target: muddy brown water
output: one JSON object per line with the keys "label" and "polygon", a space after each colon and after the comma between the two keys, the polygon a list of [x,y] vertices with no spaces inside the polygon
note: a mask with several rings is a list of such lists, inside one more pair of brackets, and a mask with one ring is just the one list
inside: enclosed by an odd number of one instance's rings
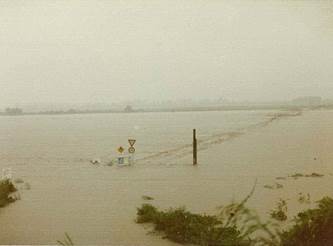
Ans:
{"label": "muddy brown water", "polygon": [[[193,212],[216,213],[216,207],[245,197],[257,178],[257,188],[248,205],[265,218],[279,198],[287,199],[289,204],[289,213],[293,214],[309,205],[301,205],[296,202],[299,192],[310,193],[313,201],[325,195],[332,195],[333,173],[332,161],[333,131],[333,111],[306,111],[300,116],[288,117],[284,116],[271,120],[276,111],[235,111],[231,112],[205,112],[126,114],[0,117],[0,164],[2,168],[11,168],[14,177],[22,179],[31,186],[30,190],[20,187],[21,199],[0,211],[0,244],[55,244],[57,239],[62,239],[67,231],[77,244],[112,245],[175,245],[159,236],[147,234],[149,227],[135,224],[136,208],[145,202],[141,196],[146,195],[155,198],[151,203],[162,208],[185,206]],[[135,146],[137,150],[135,165],[130,167],[110,167],[103,165],[116,156],[116,150],[120,145],[128,147],[127,138],[137,138]],[[197,128],[199,143],[199,165],[194,168],[191,164],[191,148],[192,128]],[[326,174],[321,178],[308,178],[276,180],[276,177],[285,177],[296,172],[305,173],[316,172]],[[283,188],[275,190],[265,189],[264,184],[272,185],[276,182],[283,184]],[[91,165],[89,161],[95,158],[101,159],[102,165]]]}

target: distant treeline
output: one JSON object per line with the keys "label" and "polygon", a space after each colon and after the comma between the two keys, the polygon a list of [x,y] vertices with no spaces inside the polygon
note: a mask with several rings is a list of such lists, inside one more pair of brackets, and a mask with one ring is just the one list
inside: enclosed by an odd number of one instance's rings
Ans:
{"label": "distant treeline", "polygon": [[130,106],[126,106],[123,110],[116,110],[112,109],[108,110],[79,110],[75,109],[63,110],[53,110],[34,112],[23,112],[23,110],[19,108],[7,108],[4,112],[0,112],[0,115],[59,115],[82,114],[94,114],[117,113],[124,113],[155,112],[184,112],[207,111],[223,111],[246,110],[299,110],[304,108],[311,109],[333,109],[333,104],[331,105],[302,106],[292,105],[250,105],[216,106],[206,106],[202,107],[198,106],[192,107],[184,107],[164,108],[138,109],[134,109]]}
{"label": "distant treeline", "polygon": [[16,108],[6,108],[4,113],[2,114],[11,115],[19,115],[23,114],[23,110],[20,108],[14,107]]}

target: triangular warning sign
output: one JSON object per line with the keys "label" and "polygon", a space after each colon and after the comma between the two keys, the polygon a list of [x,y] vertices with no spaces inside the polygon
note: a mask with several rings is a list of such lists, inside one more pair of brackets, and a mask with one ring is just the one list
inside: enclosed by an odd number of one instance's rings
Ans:
{"label": "triangular warning sign", "polygon": [[128,141],[131,147],[132,146],[133,147],[136,142],[136,140],[134,139],[129,139]]}

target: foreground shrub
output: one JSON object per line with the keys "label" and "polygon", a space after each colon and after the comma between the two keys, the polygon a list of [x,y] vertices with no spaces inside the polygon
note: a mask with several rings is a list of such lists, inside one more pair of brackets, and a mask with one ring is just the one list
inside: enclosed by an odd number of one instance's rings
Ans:
{"label": "foreground shrub", "polygon": [[310,209],[305,211],[298,214],[295,220],[293,227],[287,231],[284,231],[281,236],[281,245],[286,246],[329,246],[333,245],[333,198],[325,197],[318,202],[318,207],[314,209]]}
{"label": "foreground shrub", "polygon": [[170,209],[166,211],[158,211],[156,208],[149,204],[143,204],[141,208],[138,208],[137,215],[137,223],[154,223],[156,231],[160,231],[165,233],[165,237],[175,242],[184,244],[188,243],[200,245],[208,245],[206,246],[215,245],[250,245],[250,242],[240,237],[240,230],[239,232],[235,226],[223,226],[223,223],[215,216],[194,214],[187,211],[183,208],[174,209]]}
{"label": "foreground shrub", "polygon": [[274,223],[270,222],[262,223],[258,215],[253,211],[244,206],[253,194],[255,189],[256,182],[250,193],[239,203],[234,202],[228,205],[219,208],[220,212],[216,215],[202,215],[190,213],[183,208],[174,209],[170,209],[166,211],[161,211],[149,204],[144,204],[137,211],[137,223],[151,223],[155,225],[154,229],[165,233],[165,237],[173,241],[184,244],[193,244],[207,246],[231,246],[268,245],[277,246],[280,242],[280,228]]}
{"label": "foreground shrub", "polygon": [[5,179],[5,180],[0,181],[0,207],[3,207],[7,205],[7,204],[15,201],[16,200],[11,197],[10,198],[10,194],[16,191],[18,191],[9,179]]}

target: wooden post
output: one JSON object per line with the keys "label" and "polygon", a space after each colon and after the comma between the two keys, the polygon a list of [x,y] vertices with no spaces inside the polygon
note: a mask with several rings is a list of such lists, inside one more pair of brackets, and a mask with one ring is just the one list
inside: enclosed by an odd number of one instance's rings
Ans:
{"label": "wooden post", "polygon": [[193,129],[193,165],[197,165],[197,144],[196,133],[196,129]]}

